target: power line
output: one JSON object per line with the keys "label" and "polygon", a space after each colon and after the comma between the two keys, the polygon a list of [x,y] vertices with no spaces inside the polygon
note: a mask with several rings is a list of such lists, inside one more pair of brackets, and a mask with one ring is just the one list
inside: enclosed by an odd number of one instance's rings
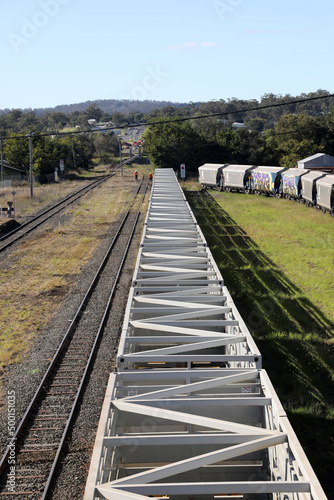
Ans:
{"label": "power line", "polygon": [[[202,115],[186,117],[181,117],[173,119],[150,122],[151,121],[140,123],[106,127],[96,130],[89,129],[67,132],[36,133],[36,136],[40,137],[53,136],[60,137],[70,135],[101,132],[110,130],[110,131],[118,129],[135,128],[145,126],[154,126],[163,124],[178,123],[193,120],[205,119],[219,116],[219,117],[254,111],[258,111],[295,104],[314,101],[316,100],[333,98],[334,94],[328,94],[330,95],[316,96],[309,98],[294,99],[292,100],[279,103],[275,103],[262,106],[258,106],[231,111],[222,112],[218,112]],[[2,137],[3,140],[26,138],[28,136],[26,135],[16,136]]]}
{"label": "power line", "polygon": [[330,98],[334,97],[334,94],[330,94],[325,96],[318,96],[310,98],[297,99],[286,102],[270,104],[262,106],[256,106],[252,108],[246,108],[238,110],[233,111],[221,112],[217,112],[209,114],[189,117],[178,118],[173,120],[166,120],[158,122],[152,122],[146,124],[148,125],[156,125],[166,123],[181,122],[191,120],[203,119],[213,117],[220,116],[224,116],[254,111],[258,111],[271,108],[294,104],[298,104],[304,102],[308,102],[321,99]]}

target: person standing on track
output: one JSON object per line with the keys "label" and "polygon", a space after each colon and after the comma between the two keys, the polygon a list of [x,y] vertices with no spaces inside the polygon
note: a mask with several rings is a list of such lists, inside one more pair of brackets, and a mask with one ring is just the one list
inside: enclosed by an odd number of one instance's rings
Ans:
{"label": "person standing on track", "polygon": [[137,169],[134,173],[135,179],[137,182],[138,180],[138,173]]}
{"label": "person standing on track", "polygon": [[153,177],[152,173],[150,172],[148,176],[149,181],[152,181]]}

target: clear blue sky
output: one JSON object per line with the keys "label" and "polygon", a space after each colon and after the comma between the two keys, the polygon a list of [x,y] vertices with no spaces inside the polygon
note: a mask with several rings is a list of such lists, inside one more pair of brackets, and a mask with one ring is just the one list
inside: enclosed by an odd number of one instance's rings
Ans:
{"label": "clear blue sky", "polygon": [[2,0],[0,25],[1,47],[0,109],[48,107],[99,99],[131,99],[168,100],[176,102],[205,101],[233,98],[258,99],[266,93],[297,95],[323,89],[334,92],[333,40],[334,3],[323,0],[170,0],[166,1],[156,0]]}

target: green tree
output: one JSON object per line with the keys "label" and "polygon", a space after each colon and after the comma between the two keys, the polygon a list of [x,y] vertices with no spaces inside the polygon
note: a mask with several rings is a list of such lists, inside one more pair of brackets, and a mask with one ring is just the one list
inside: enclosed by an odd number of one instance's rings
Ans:
{"label": "green tree", "polygon": [[64,114],[65,113],[51,111],[44,114],[41,118],[41,123],[45,131],[55,131],[63,129],[69,122],[69,116]]}
{"label": "green tree", "polygon": [[[56,167],[59,167],[60,160],[63,159],[67,169],[76,169],[80,168],[87,169],[91,163],[95,149],[93,142],[87,135],[56,137],[42,136],[38,133],[34,133],[33,140],[33,153],[34,175],[44,177],[46,174],[53,173]],[[30,167],[29,142],[28,137],[17,137],[13,136],[6,141],[4,148],[4,156],[11,166],[25,171],[28,176]]]}
{"label": "green tree", "polygon": [[100,121],[102,116],[103,116],[103,111],[98,107],[96,103],[92,103],[89,107],[85,109],[83,113],[88,121],[90,119],[94,119],[98,122]]}
{"label": "green tree", "polygon": [[264,119],[258,118],[254,118],[249,121],[246,122],[247,126],[248,129],[250,130],[258,132],[262,132],[264,129],[266,124],[266,120]]}
{"label": "green tree", "polygon": [[263,141],[258,132],[250,132],[246,129],[234,129],[228,126],[218,133],[216,137],[217,142],[220,147],[221,155],[218,163],[257,164],[260,159],[259,151],[261,146],[263,146]]}
{"label": "green tree", "polygon": [[112,116],[112,120],[115,125],[116,126],[120,126],[128,123],[128,121],[125,114],[120,112],[114,112]]}
{"label": "green tree", "polygon": [[265,137],[267,148],[272,151],[272,155],[276,158],[278,163],[282,166],[292,168],[296,166],[297,161],[317,153],[325,152],[323,137],[326,131],[324,122],[305,115],[286,115],[279,120],[273,130],[268,130]]}
{"label": "green tree", "polygon": [[57,154],[58,155],[57,162],[59,166],[59,159],[63,159],[66,170],[78,170],[79,168],[88,169],[91,164],[95,150],[94,144],[92,138],[87,134],[79,134],[81,135],[59,137],[58,141]]}
{"label": "green tree", "polygon": [[94,141],[93,139],[95,150],[98,156],[107,156],[111,154],[115,155],[118,153],[119,145],[118,140],[112,131],[110,132],[94,134]]}
{"label": "green tree", "polygon": [[197,171],[197,169],[203,162],[205,158],[205,147],[206,143],[205,139],[192,128],[190,124],[186,122],[182,123],[175,123],[171,122],[149,127],[145,132],[144,137],[144,150],[153,160],[156,165],[162,167],[172,168],[177,169],[182,162],[186,164],[187,171]]}
{"label": "green tree", "polygon": [[16,137],[20,134],[13,134],[10,139],[7,139],[3,149],[4,153],[4,157],[12,167],[17,169],[24,170],[28,175],[29,169],[29,143],[28,138],[24,137]]}

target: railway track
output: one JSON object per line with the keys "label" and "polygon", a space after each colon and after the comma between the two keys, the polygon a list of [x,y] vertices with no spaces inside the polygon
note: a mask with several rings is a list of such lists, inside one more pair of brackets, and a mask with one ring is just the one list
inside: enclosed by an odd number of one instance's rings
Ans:
{"label": "railway track", "polygon": [[199,226],[172,169],[156,169],[133,279],[129,293],[117,355],[117,370],[111,373],[103,404],[83,500],[110,499],[114,500],[158,498],[193,500],[231,499],[326,500],[325,494],[295,434],[266,371],[262,367],[262,356],[231,296]]}
{"label": "railway track", "polygon": [[12,244],[19,240],[37,228],[57,214],[89,192],[97,187],[110,178],[111,175],[115,175],[115,173],[107,176],[100,177],[89,184],[68,196],[51,207],[50,207],[5,235],[0,238],[0,252],[2,252],[9,248]]}
{"label": "railway track", "polygon": [[[9,443],[0,463],[0,497],[38,500],[46,498],[67,435],[89,370],[107,319],[109,310],[114,297],[118,281],[133,237],[147,189],[148,185],[142,181],[110,244],[108,249],[67,330],[23,417]],[[14,455],[14,469],[10,469],[10,462]],[[15,474],[15,488],[9,487]]]}

